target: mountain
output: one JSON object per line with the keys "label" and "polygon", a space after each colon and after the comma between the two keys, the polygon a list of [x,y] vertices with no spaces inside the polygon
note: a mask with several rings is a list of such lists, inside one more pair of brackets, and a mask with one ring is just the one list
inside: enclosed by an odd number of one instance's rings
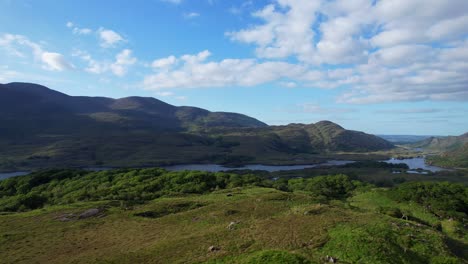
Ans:
{"label": "mountain", "polygon": [[443,167],[458,168],[468,168],[468,143],[465,143],[464,145],[454,150],[445,152],[443,154],[436,156],[430,157],[429,162],[432,164]]}
{"label": "mountain", "polygon": [[284,126],[273,127],[273,130],[292,147],[298,149],[302,149],[312,151],[322,150],[333,151],[375,151],[385,149],[389,149],[393,147],[391,143],[376,136],[357,131],[347,130],[340,126],[330,121],[321,121],[317,123],[305,125],[303,124],[295,124]]}
{"label": "mountain", "polygon": [[436,137],[431,137],[421,141],[407,145],[414,148],[421,148],[422,150],[437,153],[437,155],[429,156],[427,159],[428,163],[439,166],[444,167],[449,167],[468,168],[468,133],[458,136]]}
{"label": "mountain", "polygon": [[442,152],[455,150],[461,147],[468,142],[468,133],[458,136],[436,137],[430,137],[421,141],[408,145],[414,148],[420,148],[429,151]]}
{"label": "mountain", "polygon": [[292,124],[284,126],[270,126],[256,119],[241,114],[224,112],[212,112],[200,108],[185,106],[177,107],[156,99],[147,97],[129,97],[118,99],[99,97],[70,96],[37,84],[23,83],[8,83],[0,86],[0,170],[10,170],[20,168],[34,168],[48,166],[152,166],[179,163],[214,163],[237,164],[258,162],[267,164],[311,162],[319,155],[338,152],[362,152],[389,149],[394,146],[384,139],[361,132],[348,130],[330,121],[322,121],[315,124]]}
{"label": "mountain", "polygon": [[3,134],[17,135],[17,131],[22,131],[30,135],[63,133],[72,134],[91,131],[98,132],[109,130],[114,131],[142,130],[153,131],[184,131],[188,129],[195,129],[215,126],[232,127],[266,127],[267,125],[253,118],[241,114],[220,112],[211,112],[203,109],[192,107],[177,107],[153,98],[137,97],[130,97],[119,99],[96,97],[69,96],[36,84],[22,83],[12,83],[0,86],[0,118]]}

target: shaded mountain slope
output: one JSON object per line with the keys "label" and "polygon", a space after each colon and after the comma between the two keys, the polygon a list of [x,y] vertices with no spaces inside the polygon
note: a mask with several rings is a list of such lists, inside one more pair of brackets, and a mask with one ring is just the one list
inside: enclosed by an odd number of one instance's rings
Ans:
{"label": "shaded mountain slope", "polygon": [[156,99],[147,97],[129,97],[118,99],[99,97],[69,96],[40,85],[24,83],[0,84],[0,170],[49,166],[153,166],[176,163],[219,163],[238,164],[258,162],[272,164],[297,162],[295,161],[310,162],[311,155],[335,152],[361,152],[381,150],[392,148],[392,144],[378,137],[361,132],[348,130],[330,121],[322,121],[315,124],[292,124],[284,126],[269,126],[262,122],[242,114],[222,112],[211,112],[201,108],[185,106],[177,107]]}
{"label": "shaded mountain slope", "polygon": [[27,131],[32,135],[44,133],[59,134],[65,133],[74,134],[88,130],[96,130],[101,131],[108,129],[113,131],[134,129],[138,130],[142,129],[160,131],[182,131],[188,128],[203,128],[215,126],[238,127],[263,127],[267,125],[253,118],[241,114],[218,112],[214,112],[192,107],[177,107],[153,98],[137,97],[130,97],[118,99],[95,97],[69,96],[52,90],[40,85],[25,83],[12,83],[0,85],[0,120],[4,128],[3,135],[8,130],[11,135],[15,131]]}

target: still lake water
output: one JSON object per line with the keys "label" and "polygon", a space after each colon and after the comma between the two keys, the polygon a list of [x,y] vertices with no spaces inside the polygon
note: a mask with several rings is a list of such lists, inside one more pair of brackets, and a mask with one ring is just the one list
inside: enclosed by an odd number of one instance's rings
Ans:
{"label": "still lake water", "polygon": [[31,172],[21,171],[19,172],[14,172],[4,173],[0,173],[0,180],[1,180],[17,176],[21,176],[29,174]]}
{"label": "still lake water", "polygon": [[[355,161],[335,160],[331,160],[324,163],[308,165],[290,165],[278,166],[255,164],[242,166],[240,167],[226,167],[222,165],[212,164],[190,164],[167,166],[161,168],[171,171],[198,170],[200,171],[217,172],[232,170],[263,170],[271,172],[285,170],[299,170],[307,168],[312,168],[320,166],[335,166],[344,165],[349,163],[353,163]],[[30,172],[9,172],[7,173],[0,173],[0,180],[6,179],[11,177],[27,175]],[[115,169],[113,168],[100,167],[98,168],[91,167],[89,168],[84,168],[85,170],[96,171],[101,171]]]}
{"label": "still lake water", "polygon": [[419,158],[401,159],[395,159],[393,158],[389,160],[386,160],[385,162],[394,164],[401,163],[407,164],[410,170],[415,170],[419,168],[429,171],[434,172],[445,170],[448,170],[443,168],[435,166],[427,165],[425,162],[425,158],[421,157]]}
{"label": "still lake water", "polygon": [[[218,172],[232,170],[262,170],[270,172],[290,170],[299,170],[309,168],[313,168],[321,166],[337,166],[352,163],[355,161],[339,160],[330,160],[324,163],[307,165],[289,165],[279,166],[255,164],[238,167],[226,167],[222,165],[212,164],[193,164],[177,165],[162,167],[170,171],[195,170],[213,172]],[[441,171],[446,169],[425,164],[425,158],[400,159],[392,159],[384,161],[388,163],[404,163],[408,165],[410,170],[406,172],[412,173],[413,172],[417,173],[416,169],[421,168],[421,169],[433,172]],[[20,171],[18,172],[0,173],[0,180],[6,179],[12,177],[26,175],[30,172]],[[89,170],[96,171],[108,170],[113,168],[84,168]]]}
{"label": "still lake water", "polygon": [[335,160],[331,160],[324,163],[308,165],[285,165],[281,166],[265,165],[257,164],[247,165],[239,167],[226,167],[222,165],[212,164],[192,164],[178,165],[163,167],[170,171],[196,170],[203,171],[216,172],[232,170],[262,170],[270,172],[280,171],[285,170],[299,170],[308,168],[312,168],[320,166],[335,166],[344,165],[349,163],[353,163],[355,161]]}

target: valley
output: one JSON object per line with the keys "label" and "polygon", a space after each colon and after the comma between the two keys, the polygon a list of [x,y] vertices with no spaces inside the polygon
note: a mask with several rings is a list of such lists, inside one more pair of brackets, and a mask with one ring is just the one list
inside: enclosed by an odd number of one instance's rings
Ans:
{"label": "valley", "polygon": [[55,0],[0,0],[0,264],[468,264],[468,0],[199,0],[99,1]]}
{"label": "valley", "polygon": [[0,251],[0,258],[6,263],[316,263],[467,263],[468,170],[465,161],[466,134],[458,137],[402,136],[376,136],[346,129],[330,121],[272,126],[250,117],[236,113],[212,112],[194,107],[176,107],[153,98],[131,97],[119,99],[69,96],[36,84],[13,83],[0,86],[0,242],[4,250]]}

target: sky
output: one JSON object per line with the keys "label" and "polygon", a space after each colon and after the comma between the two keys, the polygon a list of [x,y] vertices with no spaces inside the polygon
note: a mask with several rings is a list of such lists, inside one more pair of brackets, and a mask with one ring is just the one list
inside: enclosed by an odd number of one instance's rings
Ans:
{"label": "sky", "polygon": [[103,96],[117,98],[129,96],[150,96],[175,105],[191,105],[214,111],[237,112],[251,116],[271,125],[294,123],[312,123],[330,119],[346,128],[378,134],[429,135],[459,135],[468,131],[468,1],[464,0],[172,0],[99,1],[78,0],[0,0],[0,83],[19,82],[35,82],[70,95]]}

